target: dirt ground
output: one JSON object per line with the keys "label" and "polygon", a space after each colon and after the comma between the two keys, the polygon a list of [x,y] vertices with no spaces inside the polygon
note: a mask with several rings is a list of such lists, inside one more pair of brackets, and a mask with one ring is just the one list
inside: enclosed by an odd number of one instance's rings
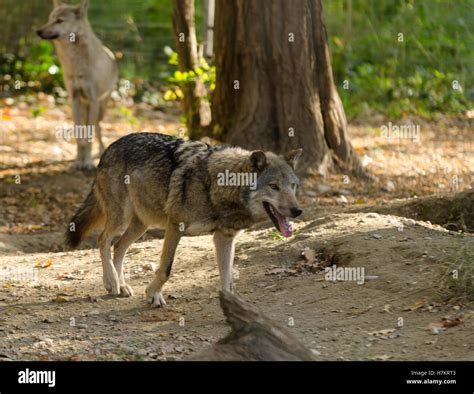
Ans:
{"label": "dirt ground", "polygon": [[[465,137],[452,140],[453,135],[465,136],[466,124],[447,121],[441,128],[445,133],[441,141],[435,127],[425,126],[427,141],[420,146],[403,142],[395,146],[375,138],[371,127],[351,126],[354,146],[377,179],[370,185],[336,175],[320,180],[305,181],[300,198],[306,211],[296,225],[296,236],[281,240],[268,225],[257,226],[244,234],[237,243],[234,277],[236,292],[277,322],[288,327],[321,360],[474,360],[474,304],[452,278],[452,270],[472,273],[474,242],[473,234],[450,231],[438,225],[409,218],[371,212],[353,212],[354,207],[388,203],[392,200],[471,187],[473,163],[472,146]],[[130,298],[108,297],[102,285],[100,257],[92,235],[80,251],[64,252],[61,235],[71,215],[88,192],[93,175],[70,170],[75,145],[55,139],[54,130],[58,122],[67,122],[67,112],[52,107],[39,117],[33,118],[25,108],[13,109],[4,120],[4,140],[0,150],[0,360],[173,360],[185,358],[209,346],[228,332],[218,300],[219,281],[211,236],[184,237],[179,246],[171,278],[164,289],[168,307],[154,310],[145,303],[144,290],[151,279],[163,244],[158,233],[149,233],[131,247],[126,257],[126,275],[136,294]],[[124,118],[120,111],[111,111],[104,124],[107,143],[129,132],[139,130],[173,132],[178,126],[175,116],[154,112],[138,117],[141,122]],[[327,280],[324,268],[334,266],[365,269],[364,284],[349,280]],[[24,272],[30,280],[13,277]],[[463,181],[452,184],[453,175]]]}

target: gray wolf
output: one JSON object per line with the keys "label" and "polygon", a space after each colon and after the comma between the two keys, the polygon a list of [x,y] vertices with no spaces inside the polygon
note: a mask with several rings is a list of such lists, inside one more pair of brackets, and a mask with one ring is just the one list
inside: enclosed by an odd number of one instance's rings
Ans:
{"label": "gray wolf", "polygon": [[[270,218],[277,230],[287,237],[292,235],[292,225],[289,219],[299,216],[302,212],[298,205],[295,195],[299,181],[294,171],[302,150],[294,150],[283,156],[271,152],[249,151],[240,148],[221,145],[213,146],[200,142],[186,141],[171,136],[154,133],[136,133],[122,137],[109,146],[101,157],[92,189],[82,205],[71,220],[66,235],[67,244],[72,249],[77,247],[87,232],[96,227],[104,228],[98,239],[103,269],[103,280],[106,290],[113,295],[129,296],[133,294],[131,287],[125,283],[123,272],[123,260],[128,247],[143,234],[150,225],[166,229],[159,266],[152,281],[146,289],[148,303],[157,306],[166,305],[161,291],[164,284],[169,278],[178,242],[183,235],[196,235],[212,233],[214,242],[222,289],[232,293],[232,267],[234,258],[235,240],[238,234],[255,223]],[[219,181],[225,171],[235,173],[255,173],[257,181],[255,189],[245,184],[222,185]],[[112,243],[114,250],[113,259],[111,255]],[[121,237],[114,243],[114,237]],[[245,180],[252,177],[240,177]]]}
{"label": "gray wolf", "polygon": [[105,150],[101,135],[101,131],[99,123],[103,118],[110,95],[116,85],[118,78],[118,70],[114,56],[110,50],[103,46],[101,42],[94,33],[87,18],[89,0],[82,0],[79,6],[61,4],[59,0],[54,0],[55,7],[49,16],[48,22],[37,31],[38,36],[44,39],[53,41],[63,69],[64,79],[67,92],[72,101],[72,109],[74,120],[75,130],[83,130],[76,135],[77,145],[77,155],[75,165],[76,169],[90,169],[94,168],[91,155],[92,143],[90,136],[86,138],[82,135],[84,126],[88,126],[94,132],[87,135],[96,134],[100,145],[100,153]]}

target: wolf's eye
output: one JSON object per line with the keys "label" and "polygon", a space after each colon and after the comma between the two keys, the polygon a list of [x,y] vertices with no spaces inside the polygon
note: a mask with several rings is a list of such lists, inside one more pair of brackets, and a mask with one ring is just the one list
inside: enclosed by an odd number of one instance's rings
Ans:
{"label": "wolf's eye", "polygon": [[56,21],[57,24],[63,23],[64,21],[64,19],[62,18],[58,18]]}
{"label": "wolf's eye", "polygon": [[279,188],[277,184],[272,183],[268,185],[270,186],[269,187],[274,190],[279,190]]}

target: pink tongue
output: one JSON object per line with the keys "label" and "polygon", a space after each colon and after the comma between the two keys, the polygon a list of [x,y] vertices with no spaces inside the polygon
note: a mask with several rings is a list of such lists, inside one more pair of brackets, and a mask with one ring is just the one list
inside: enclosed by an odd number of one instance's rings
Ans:
{"label": "pink tongue", "polygon": [[288,220],[287,218],[281,215],[277,212],[276,211],[276,216],[278,220],[279,227],[281,232],[284,237],[289,237],[292,235],[293,231],[292,225]]}

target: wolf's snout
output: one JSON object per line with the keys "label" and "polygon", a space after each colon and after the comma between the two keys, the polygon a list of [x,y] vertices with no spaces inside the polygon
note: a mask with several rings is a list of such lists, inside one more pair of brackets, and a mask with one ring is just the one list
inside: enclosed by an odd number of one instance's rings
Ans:
{"label": "wolf's snout", "polygon": [[59,36],[58,32],[50,31],[47,29],[38,29],[36,32],[39,37],[43,39],[49,40],[53,40],[58,38]]}
{"label": "wolf's snout", "polygon": [[297,207],[292,207],[290,210],[293,217],[294,218],[295,218],[301,215],[303,211],[301,211],[303,210]]}

